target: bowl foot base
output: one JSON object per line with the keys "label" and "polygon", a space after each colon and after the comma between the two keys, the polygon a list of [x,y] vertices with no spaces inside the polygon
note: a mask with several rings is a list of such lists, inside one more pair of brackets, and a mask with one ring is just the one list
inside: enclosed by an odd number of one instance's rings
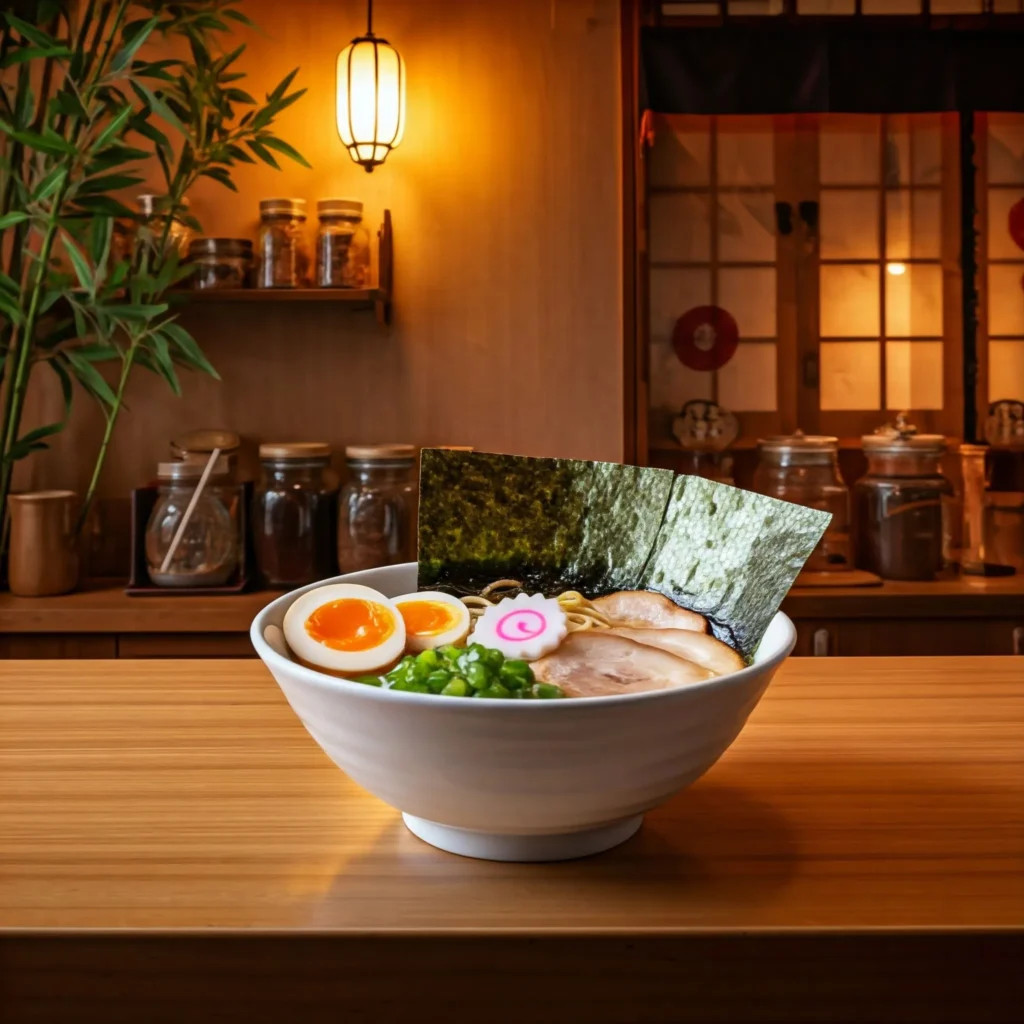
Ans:
{"label": "bowl foot base", "polygon": [[600,853],[624,842],[638,832],[644,815],[638,815],[592,829],[558,834],[520,835],[485,833],[445,825],[403,813],[402,817],[407,828],[421,840],[444,851],[466,857],[498,861],[519,862],[534,862],[568,860]]}

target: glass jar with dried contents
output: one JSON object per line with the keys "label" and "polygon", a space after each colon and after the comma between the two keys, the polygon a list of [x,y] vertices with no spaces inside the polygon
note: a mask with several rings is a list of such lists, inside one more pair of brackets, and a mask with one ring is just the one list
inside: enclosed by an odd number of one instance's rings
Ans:
{"label": "glass jar with dried contents", "polygon": [[840,571],[852,568],[850,537],[849,491],[840,474],[838,463],[838,440],[834,437],[805,435],[798,430],[795,434],[771,437],[758,441],[759,461],[754,475],[753,489],[762,494],[832,513],[832,519],[824,535],[806,563],[806,571]]}
{"label": "glass jar with dried contents", "polygon": [[268,198],[260,201],[260,215],[261,219],[257,249],[257,288],[298,288],[309,284],[309,256],[305,239],[306,203],[305,199],[283,198]]}
{"label": "glass jar with dried contents", "polygon": [[200,290],[239,289],[250,286],[253,259],[253,244],[247,239],[203,237],[192,241],[189,246],[189,262],[194,268],[190,281],[192,288]]}
{"label": "glass jar with dried contents", "polygon": [[317,240],[317,285],[326,288],[367,288],[369,281],[370,253],[369,235],[362,224],[363,202],[353,199],[335,198],[320,200],[317,205],[319,224]]}
{"label": "glass jar with dried contents", "polygon": [[416,449],[411,444],[368,445],[346,447],[348,478],[341,495],[338,531],[338,562],[343,573],[414,560],[416,551],[417,480],[415,467]]}
{"label": "glass jar with dried contents", "polygon": [[158,465],[158,498],[148,521],[145,538],[146,557],[151,583],[163,587],[215,587],[227,583],[238,568],[239,542],[237,523],[223,497],[230,485],[230,475],[226,460],[221,457],[196,500],[181,538],[172,551],[175,537],[196,491],[205,467],[201,462],[167,462]]}
{"label": "glass jar with dried contents", "polygon": [[945,453],[945,437],[921,434],[900,415],[895,428],[888,427],[861,439],[868,465],[867,472],[854,486],[857,535],[857,565],[886,579],[924,581],[933,579],[949,564],[951,539],[950,534],[953,487],[941,470],[941,461]]}
{"label": "glass jar with dried contents", "polygon": [[254,497],[253,532],[258,570],[264,587],[291,588],[337,575],[337,563],[335,537],[338,503],[338,477],[330,467],[331,448],[327,444],[311,442],[260,445],[261,478]]}
{"label": "glass jar with dried contents", "polygon": [[145,192],[137,197],[137,207],[139,215],[139,222],[135,231],[135,239],[138,244],[157,250],[163,241],[165,229],[167,244],[177,250],[180,257],[184,260],[188,255],[193,232],[185,222],[188,217],[188,199],[182,198],[173,213],[169,228],[166,220],[171,210],[170,197]]}

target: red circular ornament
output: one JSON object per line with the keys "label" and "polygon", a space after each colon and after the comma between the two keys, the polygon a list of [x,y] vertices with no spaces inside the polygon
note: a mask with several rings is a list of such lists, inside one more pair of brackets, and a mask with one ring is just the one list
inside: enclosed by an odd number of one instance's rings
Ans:
{"label": "red circular ornament", "polygon": [[674,327],[672,341],[677,357],[686,367],[700,371],[715,370],[725,365],[734,355],[738,346],[739,334],[736,321],[728,312],[717,306],[707,305],[692,308],[678,319]]}
{"label": "red circular ornament", "polygon": [[1024,198],[1016,202],[1010,209],[1008,217],[1008,227],[1011,238],[1020,249],[1024,250]]}

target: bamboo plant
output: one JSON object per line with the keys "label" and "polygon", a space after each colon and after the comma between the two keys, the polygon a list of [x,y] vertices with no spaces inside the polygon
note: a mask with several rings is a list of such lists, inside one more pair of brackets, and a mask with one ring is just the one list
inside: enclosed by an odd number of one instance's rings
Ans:
{"label": "bamboo plant", "polygon": [[[260,161],[279,169],[275,153],[308,166],[300,153],[273,132],[274,121],[306,91],[291,90],[296,68],[260,103],[240,87],[245,74],[236,68],[246,46],[223,47],[232,29],[252,24],[238,8],[240,0],[83,0],[75,5],[53,0],[29,0],[0,15],[0,492],[0,555],[7,541],[7,503],[15,463],[43,448],[67,423],[76,387],[98,403],[106,423],[77,525],[80,531],[94,499],[113,432],[125,405],[126,388],[136,366],[157,374],[179,395],[178,368],[217,374],[175,312],[174,288],[189,272],[171,238],[175,221],[201,230],[184,201],[197,180],[206,176],[237,192],[231,173],[236,164]],[[22,433],[21,424],[29,382],[36,371],[56,374],[63,398],[63,418]],[[123,192],[155,177],[162,182],[160,217],[146,222],[122,201]],[[115,246],[117,225],[135,222],[130,247]]]}

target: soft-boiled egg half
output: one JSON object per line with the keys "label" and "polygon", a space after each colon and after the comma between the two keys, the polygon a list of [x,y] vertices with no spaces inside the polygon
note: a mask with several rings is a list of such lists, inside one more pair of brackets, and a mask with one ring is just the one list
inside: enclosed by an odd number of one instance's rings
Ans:
{"label": "soft-boiled egg half", "polygon": [[384,671],[392,666],[404,653],[406,642],[406,627],[402,616],[393,601],[371,588],[352,584],[332,584],[302,594],[285,613],[283,629],[286,642],[295,656],[311,667],[335,674],[350,675]]}
{"label": "soft-boiled egg half", "polygon": [[406,636],[406,646],[409,651],[416,652],[449,644],[459,644],[466,638],[470,627],[470,616],[468,608],[457,598],[441,592],[424,591],[394,598],[393,603],[398,609],[404,621]]}

